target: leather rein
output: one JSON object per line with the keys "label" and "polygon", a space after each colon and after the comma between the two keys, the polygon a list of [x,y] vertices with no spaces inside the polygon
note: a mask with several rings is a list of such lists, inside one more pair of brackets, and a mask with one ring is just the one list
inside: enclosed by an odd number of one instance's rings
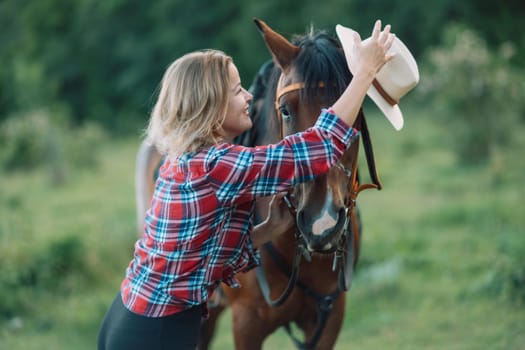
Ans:
{"label": "leather rein", "polygon": [[[283,304],[296,286],[300,287],[305,294],[313,298],[317,303],[318,322],[314,333],[309,342],[303,342],[293,335],[289,324],[284,325],[286,330],[298,349],[314,349],[319,340],[335,301],[340,294],[350,288],[353,270],[353,241],[349,243],[345,262],[345,253],[344,244],[349,234],[351,239],[353,235],[350,217],[355,207],[358,194],[363,190],[374,188],[380,190],[382,186],[376,169],[371,140],[363,113],[360,112],[354,125],[361,133],[369,172],[372,183],[361,184],[357,175],[357,162],[359,146],[354,148],[354,156],[351,168],[346,168],[340,161],[334,166],[343,171],[347,177],[349,181],[345,206],[346,215],[344,227],[345,232],[334,254],[332,268],[334,272],[339,266],[338,281],[338,286],[335,291],[327,295],[320,295],[298,280],[300,262],[302,257],[311,262],[311,254],[308,250],[302,232],[297,229],[295,233],[296,245],[296,251],[290,268],[284,259],[270,242],[266,243],[263,247],[284,275],[288,276],[289,280],[284,290],[277,299],[271,299],[270,290],[262,265],[256,267],[256,274],[260,289],[268,305],[275,307]],[[275,109],[279,123],[280,139],[284,137],[283,123],[279,103],[281,98],[288,93],[299,91],[306,88],[305,82],[297,82],[281,88],[283,77],[282,73],[278,82],[275,101]],[[287,194],[284,199],[291,213],[295,218],[297,209]],[[326,88],[325,82],[319,82],[316,88]]]}

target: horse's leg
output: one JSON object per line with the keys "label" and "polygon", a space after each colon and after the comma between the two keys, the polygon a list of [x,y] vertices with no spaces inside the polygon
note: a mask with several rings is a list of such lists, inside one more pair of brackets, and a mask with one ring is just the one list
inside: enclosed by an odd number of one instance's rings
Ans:
{"label": "horse's leg", "polygon": [[222,286],[214,292],[211,298],[208,303],[208,311],[209,315],[207,319],[204,319],[201,323],[200,335],[197,350],[207,350],[209,347],[215,332],[215,330],[219,317],[227,306],[228,306],[228,302],[224,294],[223,290],[224,286]]}
{"label": "horse's leg", "polygon": [[222,304],[209,310],[209,317],[201,322],[201,328],[198,346],[197,345],[197,350],[205,350],[209,349],[211,341],[212,341],[219,316],[225,308]]}
{"label": "horse's leg", "polygon": [[268,320],[262,319],[259,316],[256,308],[242,305],[242,304],[232,305],[233,329],[234,341],[236,350],[262,350],[262,345],[267,336],[271,333]]}
{"label": "horse's leg", "polygon": [[[346,298],[346,294],[342,293],[334,303],[321,336],[314,350],[330,350],[334,348],[337,339],[342,326],[345,310]],[[306,342],[313,338],[317,325],[317,317],[315,317],[315,321],[306,323],[297,323],[303,329]]]}

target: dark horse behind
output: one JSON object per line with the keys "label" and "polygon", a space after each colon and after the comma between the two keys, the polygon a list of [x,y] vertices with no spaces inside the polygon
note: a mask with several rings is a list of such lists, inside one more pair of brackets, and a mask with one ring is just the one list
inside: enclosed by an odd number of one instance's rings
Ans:
{"label": "dark horse behind", "polygon": [[[343,322],[345,307],[345,298],[359,254],[361,228],[355,203],[358,192],[366,188],[381,188],[373,163],[373,155],[362,110],[354,126],[361,132],[373,184],[360,184],[357,174],[358,140],[350,146],[339,163],[326,174],[310,182],[294,187],[286,198],[288,205],[296,220],[296,227],[261,248],[261,266],[247,273],[237,275],[242,287],[238,289],[222,288],[225,298],[210,308],[210,318],[204,323],[200,348],[207,349],[218,315],[226,303],[231,307],[233,319],[233,335],[236,349],[261,349],[264,340],[279,327],[285,327],[299,349],[333,349]],[[254,96],[251,113],[254,126],[238,140],[243,145],[252,146],[276,143],[284,136],[304,130],[314,125],[322,108],[330,107],[342,93],[352,78],[339,42],[324,32],[311,32],[290,42],[259,19],[255,21],[274,59],[262,67],[251,89]],[[267,216],[268,197],[257,201],[256,217],[263,218]],[[290,326],[293,322],[303,333],[301,337],[294,335]]]}

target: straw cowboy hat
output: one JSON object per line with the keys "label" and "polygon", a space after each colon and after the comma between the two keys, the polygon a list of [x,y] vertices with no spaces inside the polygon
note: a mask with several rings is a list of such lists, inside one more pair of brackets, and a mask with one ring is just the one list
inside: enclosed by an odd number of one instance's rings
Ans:
{"label": "straw cowboy hat", "polygon": [[[394,53],[395,55],[392,59],[383,66],[377,74],[375,80],[366,93],[380,109],[396,130],[400,130],[403,126],[404,122],[403,116],[398,104],[401,98],[416,86],[419,81],[419,73],[417,64],[411,53],[401,40],[396,37],[391,47],[388,52],[390,54]],[[351,61],[354,54],[354,49],[353,30],[338,24],[336,27],[336,31],[344,50],[347,61]]]}

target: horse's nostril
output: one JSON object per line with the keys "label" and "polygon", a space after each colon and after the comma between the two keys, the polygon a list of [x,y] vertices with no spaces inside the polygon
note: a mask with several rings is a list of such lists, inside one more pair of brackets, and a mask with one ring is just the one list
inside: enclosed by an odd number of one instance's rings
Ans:
{"label": "horse's nostril", "polygon": [[311,217],[308,212],[307,212],[303,210],[298,210],[296,215],[296,219],[297,229],[303,234],[307,236],[314,235],[315,237],[316,233],[314,227],[314,218]]}

